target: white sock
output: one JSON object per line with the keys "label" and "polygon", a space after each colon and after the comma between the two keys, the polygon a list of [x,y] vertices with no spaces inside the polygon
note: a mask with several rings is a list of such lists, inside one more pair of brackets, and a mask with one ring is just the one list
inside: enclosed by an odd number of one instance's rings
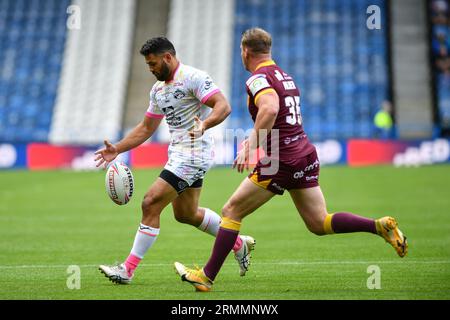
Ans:
{"label": "white sock", "polygon": [[150,248],[156,240],[160,230],[159,228],[153,228],[140,223],[138,230],[135,237],[134,243],[132,249],[130,253],[141,259],[143,258],[146,253]]}
{"label": "white sock", "polygon": [[203,220],[199,227],[197,227],[198,229],[211,235],[215,237],[218,233],[221,221],[221,217],[216,213],[210,209],[208,208],[204,208],[205,212]]}

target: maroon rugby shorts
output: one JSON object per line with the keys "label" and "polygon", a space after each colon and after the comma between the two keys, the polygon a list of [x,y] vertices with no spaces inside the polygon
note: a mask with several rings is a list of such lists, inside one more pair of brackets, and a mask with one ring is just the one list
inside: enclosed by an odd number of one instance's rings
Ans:
{"label": "maroon rugby shorts", "polygon": [[293,165],[289,165],[279,162],[279,166],[278,170],[275,174],[265,175],[263,168],[270,167],[270,163],[265,165],[260,162],[258,162],[252,173],[249,174],[248,178],[257,185],[276,194],[282,195],[285,190],[308,188],[319,186],[319,177],[320,163],[316,152],[315,150],[303,158],[299,158]]}

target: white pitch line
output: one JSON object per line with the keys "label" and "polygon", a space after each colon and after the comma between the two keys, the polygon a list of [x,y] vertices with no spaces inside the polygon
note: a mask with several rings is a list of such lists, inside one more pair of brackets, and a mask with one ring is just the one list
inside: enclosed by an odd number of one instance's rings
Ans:
{"label": "white pitch line", "polygon": [[[304,265],[350,265],[354,264],[360,265],[383,264],[450,264],[450,260],[432,260],[428,261],[424,260],[400,260],[396,261],[390,260],[384,261],[290,261],[268,262],[255,262],[254,265]],[[76,265],[72,264],[63,265],[59,264],[60,265],[0,265],[0,269],[39,269],[50,268],[55,269],[62,268],[66,268],[71,265]],[[143,264],[139,267],[161,267],[172,266],[172,263],[152,263],[150,264]],[[90,264],[86,264],[82,265],[77,265],[78,267],[83,268],[93,268],[98,267],[98,265]]]}
{"label": "white pitch line", "polygon": [[396,260],[398,261],[390,260],[384,261],[312,261],[308,262],[296,261],[288,261],[284,262],[282,261],[275,263],[267,263],[261,262],[257,264],[278,265],[331,265],[352,264],[361,264],[365,265],[378,264],[406,264],[404,263],[413,264],[450,264],[450,260],[432,260],[428,261],[424,260]]}

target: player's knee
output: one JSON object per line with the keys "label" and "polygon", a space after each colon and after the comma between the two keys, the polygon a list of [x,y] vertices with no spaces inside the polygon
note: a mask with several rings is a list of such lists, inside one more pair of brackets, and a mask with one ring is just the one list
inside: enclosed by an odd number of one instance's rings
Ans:
{"label": "player's knee", "polygon": [[191,220],[190,217],[186,216],[182,215],[184,216],[175,215],[175,218],[177,222],[185,224],[190,224]]}
{"label": "player's knee", "polygon": [[243,217],[237,206],[232,205],[234,204],[227,203],[222,209],[222,216],[230,219],[236,221],[240,221],[244,218]]}
{"label": "player's knee", "polygon": [[322,236],[326,234],[324,231],[322,226],[311,225],[307,225],[308,230],[312,233],[319,236]]}
{"label": "player's knee", "polygon": [[229,202],[228,202],[223,206],[222,211],[222,216],[225,217],[229,218],[233,218],[233,216],[234,206]]}
{"label": "player's knee", "polygon": [[321,219],[314,219],[316,220],[311,220],[306,223],[306,225],[309,231],[314,234],[320,236],[324,235],[326,234],[324,230],[323,224],[323,220]]}
{"label": "player's knee", "polygon": [[157,195],[153,194],[146,194],[143,199],[141,205],[142,211],[144,216],[150,214],[152,211],[152,207],[153,207],[158,204],[158,203],[161,199]]}
{"label": "player's knee", "polygon": [[192,224],[193,222],[193,214],[190,214],[184,211],[174,211],[174,215],[176,220],[177,221],[184,224]]}

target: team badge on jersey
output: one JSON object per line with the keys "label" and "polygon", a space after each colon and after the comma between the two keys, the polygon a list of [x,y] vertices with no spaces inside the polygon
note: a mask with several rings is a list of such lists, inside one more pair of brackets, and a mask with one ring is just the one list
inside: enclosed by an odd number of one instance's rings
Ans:
{"label": "team badge on jersey", "polygon": [[173,94],[176,100],[177,99],[181,99],[185,97],[186,95],[182,90],[178,89],[176,90],[175,90],[174,94]]}

